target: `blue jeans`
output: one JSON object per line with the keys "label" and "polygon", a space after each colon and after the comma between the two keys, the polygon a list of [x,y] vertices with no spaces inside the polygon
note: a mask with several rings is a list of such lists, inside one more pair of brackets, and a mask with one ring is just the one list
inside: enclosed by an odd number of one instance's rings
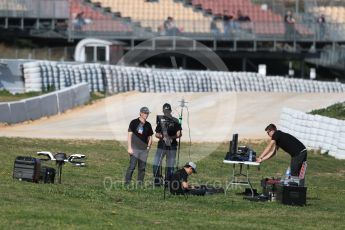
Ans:
{"label": "blue jeans", "polygon": [[153,163],[153,176],[156,184],[160,183],[160,178],[162,177],[161,173],[162,161],[165,156],[166,156],[166,166],[167,168],[165,178],[168,179],[173,175],[175,162],[176,157],[177,147],[173,146],[169,148],[157,148]]}
{"label": "blue jeans", "polygon": [[132,176],[137,164],[138,164],[138,173],[137,182],[142,183],[143,183],[145,175],[146,161],[147,161],[148,151],[146,150],[134,150],[133,156],[132,154],[130,157],[129,166],[128,166],[125,177],[125,184],[127,184],[131,182]]}

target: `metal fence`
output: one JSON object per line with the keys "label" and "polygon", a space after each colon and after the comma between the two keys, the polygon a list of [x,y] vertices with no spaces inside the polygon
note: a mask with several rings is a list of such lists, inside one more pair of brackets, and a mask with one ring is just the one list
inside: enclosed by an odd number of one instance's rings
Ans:
{"label": "metal fence", "polygon": [[14,17],[37,18],[49,18],[64,19],[69,18],[69,0],[0,0],[0,17]]}
{"label": "metal fence", "polygon": [[26,48],[10,47],[2,45],[0,45],[0,58],[9,59],[26,59],[41,60],[64,61],[73,61],[73,59],[74,51],[75,47],[58,47],[48,48],[50,47],[42,48]]}
{"label": "metal fence", "polygon": [[289,25],[282,22],[234,22],[226,24],[219,20],[216,27],[212,29],[210,24],[204,23],[200,23],[196,21],[181,20],[176,22],[176,27],[168,30],[162,29],[162,21],[152,20],[146,20],[141,23],[153,26],[146,29],[139,27],[132,27],[131,24],[118,24],[122,22],[111,20],[95,20],[77,29],[71,24],[69,27],[69,36],[72,38],[82,38],[90,35],[95,36],[111,38],[131,38],[136,37],[142,39],[146,39],[159,36],[181,36],[196,39],[215,40],[213,39],[226,40],[248,40],[259,39],[301,41],[344,41],[345,28],[345,24],[341,23],[329,23],[321,24],[313,22],[308,22],[302,23],[298,22],[293,25]]}

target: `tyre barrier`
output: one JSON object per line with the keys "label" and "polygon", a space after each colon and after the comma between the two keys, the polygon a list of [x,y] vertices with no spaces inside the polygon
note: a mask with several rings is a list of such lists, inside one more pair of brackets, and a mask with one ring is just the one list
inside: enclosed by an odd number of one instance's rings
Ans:
{"label": "tyre barrier", "polygon": [[325,116],[306,114],[306,113],[288,108],[283,108],[280,118],[280,129],[293,135],[297,138],[302,141],[303,144],[309,148],[313,149],[317,149],[321,150],[321,153],[327,153],[332,156],[338,159],[345,159],[345,121],[332,118],[324,117]]}
{"label": "tyre barrier", "polygon": [[87,82],[91,91],[96,92],[118,93],[136,90],[142,92],[227,92],[231,91],[240,92],[285,92],[308,93],[330,93],[345,92],[345,85],[338,82],[325,82],[303,79],[287,78],[280,76],[263,76],[257,73],[249,72],[196,71],[188,70],[182,70],[160,69],[101,64],[62,63],[45,61],[23,63],[25,85],[26,91],[44,91],[51,88],[60,89],[83,82]]}

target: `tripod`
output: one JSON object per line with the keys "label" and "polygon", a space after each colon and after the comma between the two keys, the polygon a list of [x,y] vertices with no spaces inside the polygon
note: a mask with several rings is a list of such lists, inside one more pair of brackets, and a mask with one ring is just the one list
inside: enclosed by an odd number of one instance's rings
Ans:
{"label": "tripod", "polygon": [[[181,112],[179,116],[179,122],[182,128],[183,114],[183,109],[186,105],[187,102],[183,99],[180,102]],[[177,158],[176,165],[176,170],[178,170],[179,166],[179,160],[181,148],[181,135],[178,140]]]}
{"label": "tripod", "polygon": [[57,168],[57,173],[59,180],[59,184],[61,184],[62,172],[62,167],[65,163],[65,161],[67,157],[65,153],[58,153],[53,157],[55,157]]}
{"label": "tripod", "polygon": [[58,179],[58,183],[61,184],[62,174],[62,167],[64,163],[64,161],[56,161],[57,167],[57,173]]}
{"label": "tripod", "polygon": [[[160,185],[165,182],[168,176],[168,169],[173,171],[174,166],[174,162],[171,162],[172,159],[171,158],[172,151],[177,151],[173,148],[175,147],[167,146],[163,141],[163,146],[161,146],[157,151],[160,153],[159,158],[156,163],[154,171],[155,184],[159,183],[159,185]],[[163,159],[164,155],[166,158],[166,163],[163,177]],[[159,182],[157,182],[157,179],[159,179]]]}

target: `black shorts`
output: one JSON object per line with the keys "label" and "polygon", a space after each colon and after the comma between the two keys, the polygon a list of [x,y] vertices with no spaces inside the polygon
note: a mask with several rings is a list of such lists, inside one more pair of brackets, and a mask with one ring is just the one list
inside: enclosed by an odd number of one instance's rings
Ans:
{"label": "black shorts", "polygon": [[290,167],[291,171],[291,176],[298,177],[300,172],[300,170],[302,166],[303,162],[307,160],[307,149],[303,150],[295,156],[291,158],[291,163]]}

